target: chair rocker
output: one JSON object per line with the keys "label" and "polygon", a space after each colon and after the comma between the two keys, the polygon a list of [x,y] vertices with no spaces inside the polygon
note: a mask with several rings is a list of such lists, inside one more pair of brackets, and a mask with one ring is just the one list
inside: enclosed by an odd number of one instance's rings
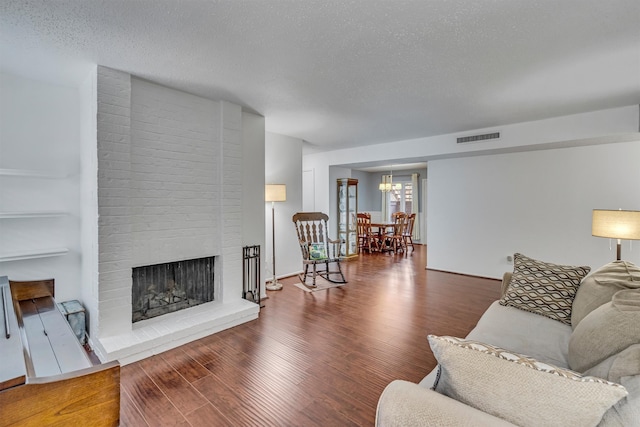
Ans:
{"label": "chair rocker", "polygon": [[[302,254],[302,259],[304,268],[304,272],[299,277],[303,285],[312,288],[317,287],[316,282],[316,277],[319,276],[332,283],[347,283],[341,269],[340,263],[341,247],[344,242],[341,240],[331,240],[328,238],[327,215],[320,212],[300,212],[293,215],[292,220],[295,226]],[[312,277],[312,284],[308,285],[306,282],[309,275]],[[334,270],[330,268],[332,265],[336,266]]]}

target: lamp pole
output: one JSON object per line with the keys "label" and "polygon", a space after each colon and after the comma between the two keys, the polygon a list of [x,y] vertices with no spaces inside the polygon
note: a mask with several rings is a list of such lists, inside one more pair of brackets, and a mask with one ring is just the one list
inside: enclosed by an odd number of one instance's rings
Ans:
{"label": "lamp pole", "polygon": [[277,281],[276,272],[276,265],[275,250],[276,246],[275,241],[275,202],[286,202],[286,184],[265,184],[265,201],[272,203],[272,255],[273,277],[270,283],[266,284],[266,290],[282,290],[283,285]]}
{"label": "lamp pole", "polygon": [[276,275],[276,271],[275,266],[276,268],[275,247],[275,201],[272,201],[272,253],[273,273],[273,277],[271,283],[267,284],[266,287],[267,290],[282,290],[282,284],[278,283]]}

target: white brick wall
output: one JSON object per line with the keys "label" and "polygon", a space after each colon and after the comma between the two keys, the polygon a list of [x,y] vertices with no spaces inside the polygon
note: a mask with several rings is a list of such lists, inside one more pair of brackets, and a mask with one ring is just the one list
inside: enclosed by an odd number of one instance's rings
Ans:
{"label": "white brick wall", "polygon": [[[130,137],[131,78],[129,74],[103,67],[97,67],[97,132],[98,154],[98,214],[99,252],[98,331],[91,331],[93,335],[107,336],[131,330],[131,288],[131,269],[121,261],[130,260],[132,256],[131,233],[132,229],[130,220],[131,208],[128,193],[131,172]],[[129,315],[123,315],[127,311]]]}
{"label": "white brick wall", "polygon": [[[97,90],[99,281],[99,319],[98,338],[93,330],[92,339],[98,342],[97,351],[102,359],[122,358],[129,361],[184,343],[186,339],[193,339],[256,318],[259,307],[242,299],[242,216],[243,172],[242,112],[239,106],[226,102],[216,102],[154,84],[108,68],[98,67]],[[213,309],[199,309],[204,317],[195,322],[185,322],[192,315],[175,313],[131,325],[131,267],[206,256],[219,256],[216,266],[216,301],[210,304]]]}
{"label": "white brick wall", "polygon": [[220,160],[219,145],[219,103],[141,80],[132,78],[131,145],[131,181],[133,260],[134,266],[148,265],[179,260],[219,255],[220,185],[218,174]]}
{"label": "white brick wall", "polygon": [[240,106],[227,102],[222,102],[221,115],[222,126],[220,131],[222,143],[222,172],[223,192],[222,201],[223,225],[222,238],[224,255],[223,260],[223,297],[225,302],[241,299],[242,295],[242,185],[242,141],[241,134],[242,114]]}

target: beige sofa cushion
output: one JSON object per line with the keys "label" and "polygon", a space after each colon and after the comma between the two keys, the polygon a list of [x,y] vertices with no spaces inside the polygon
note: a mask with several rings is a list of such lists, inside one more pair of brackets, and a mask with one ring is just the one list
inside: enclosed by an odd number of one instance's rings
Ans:
{"label": "beige sofa cushion", "polygon": [[502,306],[496,300],[485,312],[472,331],[467,335],[466,339],[484,342],[530,356],[542,362],[549,363],[559,367],[568,368],[568,346],[572,331],[570,326],[543,316],[507,306]]}
{"label": "beige sofa cushion", "polygon": [[478,409],[520,426],[597,426],[606,410],[628,394],[623,386],[593,377],[584,377],[577,373],[535,360],[531,358],[480,342],[450,337],[440,337],[429,335],[428,339],[440,366],[440,376],[434,390]]}
{"label": "beige sofa cushion", "polygon": [[640,344],[634,344],[620,352],[616,353],[592,367],[584,372],[584,375],[602,378],[616,383],[620,383],[622,377],[633,376],[640,376]]}
{"label": "beige sofa cushion", "polygon": [[640,268],[629,262],[623,261],[615,261],[605,265],[584,278],[576,294],[573,304],[571,319],[572,327],[575,329],[579,322],[592,311],[602,305],[610,301],[614,294],[620,290],[629,289],[640,289]]}
{"label": "beige sofa cushion", "polygon": [[514,271],[507,289],[499,304],[510,306],[542,315],[569,325],[571,324],[571,313],[573,301],[581,281],[590,272],[590,266],[569,266],[544,262],[527,257],[517,252],[514,256]]}
{"label": "beige sofa cushion", "polygon": [[620,381],[621,385],[625,387],[629,393],[626,397],[622,399],[606,412],[598,426],[599,427],[636,427],[640,426],[640,375],[632,376],[622,377]]}
{"label": "beige sofa cushion", "polygon": [[625,290],[617,292],[613,297],[611,302],[602,305],[594,310],[581,320],[573,332],[569,341],[568,359],[570,368],[579,372],[583,372],[595,366],[611,356],[616,354],[632,345],[640,343],[640,289],[638,290]]}

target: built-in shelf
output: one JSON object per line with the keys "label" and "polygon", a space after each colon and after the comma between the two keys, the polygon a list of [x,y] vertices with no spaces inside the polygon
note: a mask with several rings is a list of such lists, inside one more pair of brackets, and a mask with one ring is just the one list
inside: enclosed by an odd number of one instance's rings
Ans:
{"label": "built-in shelf", "polygon": [[30,218],[34,218],[57,217],[64,216],[68,215],[68,212],[58,211],[23,211],[21,212],[0,212],[0,219],[9,219]]}
{"label": "built-in shelf", "polygon": [[[49,218],[62,217],[70,214],[68,212],[57,210],[45,210],[37,208],[33,210],[27,210],[5,211],[0,212],[0,220],[15,219],[34,219],[34,222],[14,223],[17,228],[22,228],[18,231],[24,232],[30,230],[24,228],[40,224],[41,226],[48,223],[45,221],[38,221],[37,218]],[[64,247],[55,247],[51,248],[35,248],[27,250],[9,251],[0,253],[0,262],[9,262],[23,260],[63,256],[69,252],[69,249]],[[70,177],[72,175],[51,171],[4,168],[0,168],[0,177],[14,177],[19,179],[32,178],[48,180],[63,179]]]}
{"label": "built-in shelf", "polygon": [[0,254],[0,262],[5,262],[23,260],[41,258],[60,256],[65,255],[69,252],[69,248],[52,248],[48,249],[43,249],[28,251],[16,252],[12,252]]}
{"label": "built-in shelf", "polygon": [[40,171],[35,170],[13,169],[4,169],[0,168],[0,176],[30,177],[37,178],[59,179],[68,177],[69,175],[57,173]]}

